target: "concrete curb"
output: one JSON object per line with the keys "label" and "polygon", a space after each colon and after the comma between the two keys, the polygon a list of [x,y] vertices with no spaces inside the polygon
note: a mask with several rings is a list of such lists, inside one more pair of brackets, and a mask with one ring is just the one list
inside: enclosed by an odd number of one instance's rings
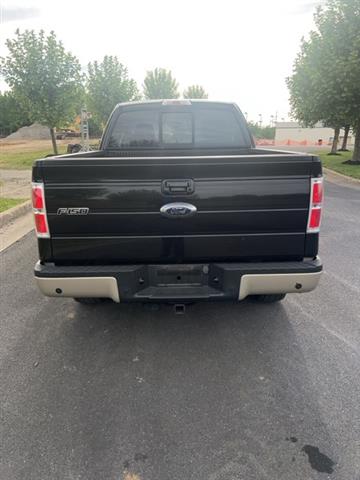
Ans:
{"label": "concrete curb", "polygon": [[330,169],[323,167],[323,171],[328,175],[333,175],[331,176],[337,177],[342,180],[346,180],[347,182],[352,183],[359,185],[360,183],[360,179],[358,179],[342,174]]}
{"label": "concrete curb", "polygon": [[1,213],[0,214],[0,228],[4,227],[13,221],[29,212],[31,209],[31,201],[29,200],[25,202],[24,202]]}

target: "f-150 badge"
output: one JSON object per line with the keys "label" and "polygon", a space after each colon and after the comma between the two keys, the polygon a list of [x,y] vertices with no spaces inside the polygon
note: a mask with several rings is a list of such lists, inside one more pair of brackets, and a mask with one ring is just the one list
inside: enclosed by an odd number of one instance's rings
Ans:
{"label": "f-150 badge", "polygon": [[190,216],[196,213],[197,209],[194,205],[188,203],[176,202],[174,203],[170,203],[163,206],[160,209],[161,214],[169,218],[181,218],[185,216]]}
{"label": "f-150 badge", "polygon": [[73,207],[71,208],[59,208],[57,211],[57,215],[78,215],[76,216],[83,215],[87,215],[89,212],[89,208],[85,207]]}

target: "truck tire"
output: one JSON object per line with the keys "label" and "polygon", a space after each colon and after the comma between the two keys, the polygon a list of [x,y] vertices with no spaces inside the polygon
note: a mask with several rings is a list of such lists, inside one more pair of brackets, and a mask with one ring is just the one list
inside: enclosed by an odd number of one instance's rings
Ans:
{"label": "truck tire", "polygon": [[285,298],[286,294],[264,294],[260,295],[254,295],[250,297],[259,303],[274,303],[282,300]]}
{"label": "truck tire", "polygon": [[105,300],[101,298],[79,297],[76,297],[78,298],[74,298],[75,301],[82,304],[89,305],[93,305],[102,303]]}

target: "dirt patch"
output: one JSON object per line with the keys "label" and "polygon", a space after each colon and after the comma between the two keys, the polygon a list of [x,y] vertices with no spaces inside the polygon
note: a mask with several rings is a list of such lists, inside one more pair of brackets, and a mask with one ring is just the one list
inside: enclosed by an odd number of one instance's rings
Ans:
{"label": "dirt patch", "polygon": [[29,126],[25,126],[20,128],[15,132],[6,137],[7,140],[18,139],[50,139],[50,133],[49,128],[37,123],[35,123]]}
{"label": "dirt patch", "polygon": [[[52,149],[52,145],[51,140],[37,139],[10,139],[6,138],[4,139],[0,139],[0,153],[12,152],[16,152],[44,150],[48,148]],[[57,140],[57,145],[67,145],[69,142],[69,138],[64,140]]]}

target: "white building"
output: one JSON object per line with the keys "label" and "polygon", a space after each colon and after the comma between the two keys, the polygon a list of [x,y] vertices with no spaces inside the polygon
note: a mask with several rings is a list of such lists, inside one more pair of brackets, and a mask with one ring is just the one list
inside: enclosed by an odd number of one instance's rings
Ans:
{"label": "white building", "polygon": [[[318,145],[321,143],[324,145],[331,145],[333,140],[334,130],[331,128],[325,127],[320,123],[316,124],[314,128],[307,128],[301,127],[299,123],[295,122],[276,122],[275,141],[275,145]],[[348,145],[353,145],[353,138],[349,132]],[[341,146],[341,142],[344,134],[344,130],[340,130],[340,139],[339,146]]]}

